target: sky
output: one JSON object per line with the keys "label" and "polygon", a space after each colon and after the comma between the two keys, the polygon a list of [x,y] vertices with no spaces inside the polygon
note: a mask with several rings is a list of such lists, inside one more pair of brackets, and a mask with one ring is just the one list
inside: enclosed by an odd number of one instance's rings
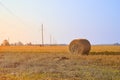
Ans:
{"label": "sky", "polygon": [[4,39],[8,39],[10,43],[14,43],[20,41],[24,43],[33,42],[31,43],[37,44],[41,44],[41,26],[43,23],[44,31],[44,43],[49,44],[50,42],[50,35],[51,37],[51,43],[65,44],[69,44],[73,39],[84,38],[89,40],[91,44],[112,44],[118,42],[120,43],[120,0],[0,0],[0,42],[1,44]]}

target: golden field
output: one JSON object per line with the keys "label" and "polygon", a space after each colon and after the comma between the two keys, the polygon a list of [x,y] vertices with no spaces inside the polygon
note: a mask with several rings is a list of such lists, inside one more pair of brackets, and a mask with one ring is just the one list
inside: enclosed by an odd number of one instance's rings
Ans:
{"label": "golden field", "polygon": [[[0,46],[0,53],[9,52],[14,52],[12,53],[21,52],[26,52],[31,53],[29,52],[33,53],[31,52],[42,53],[69,53],[69,51],[68,46]],[[114,46],[110,45],[112,46],[92,46],[91,48],[91,52],[120,52],[120,46]]]}
{"label": "golden field", "polygon": [[18,53],[25,53],[23,52],[28,53],[68,53],[69,52],[68,47],[69,46],[0,46],[0,53],[9,52],[16,53],[20,52]]}
{"label": "golden field", "polygon": [[78,54],[70,54],[69,49],[68,51],[68,46],[0,46],[0,80],[120,80],[120,46],[92,46],[91,50],[90,55],[86,56],[82,56]]}

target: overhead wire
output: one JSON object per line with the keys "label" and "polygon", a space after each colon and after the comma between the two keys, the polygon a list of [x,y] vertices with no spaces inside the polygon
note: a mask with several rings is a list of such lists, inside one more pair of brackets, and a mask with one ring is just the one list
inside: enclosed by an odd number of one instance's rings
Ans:
{"label": "overhead wire", "polygon": [[[15,15],[13,11],[4,4],[3,4],[2,0],[0,1],[0,5],[8,12],[10,13],[8,14],[10,14],[16,18],[17,20],[18,21],[25,26],[26,26],[25,22],[20,18],[16,15]],[[52,41],[55,45],[56,41],[55,39],[52,39],[53,37],[53,35],[51,39],[50,44],[52,44]]]}
{"label": "overhead wire", "polygon": [[26,25],[25,22],[16,15],[15,16],[14,12],[9,9],[6,5],[2,3],[2,0],[0,1],[0,5],[8,12],[10,13],[8,14],[10,14],[16,18],[19,22],[25,26]]}

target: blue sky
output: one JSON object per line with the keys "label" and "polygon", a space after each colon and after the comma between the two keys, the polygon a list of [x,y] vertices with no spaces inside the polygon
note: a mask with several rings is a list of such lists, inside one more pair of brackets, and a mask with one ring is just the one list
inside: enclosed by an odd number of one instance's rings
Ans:
{"label": "blue sky", "polygon": [[50,35],[52,35],[52,43],[65,43],[69,44],[70,41],[77,38],[84,38],[88,39],[91,43],[92,44],[106,44],[119,42],[120,44],[120,36],[119,38],[120,32],[120,0],[0,0],[1,1],[0,6],[0,43],[5,39],[9,39],[11,43],[21,41],[24,43],[30,42],[35,43],[41,43],[41,25],[43,22],[44,26],[44,37],[45,43],[50,43]]}

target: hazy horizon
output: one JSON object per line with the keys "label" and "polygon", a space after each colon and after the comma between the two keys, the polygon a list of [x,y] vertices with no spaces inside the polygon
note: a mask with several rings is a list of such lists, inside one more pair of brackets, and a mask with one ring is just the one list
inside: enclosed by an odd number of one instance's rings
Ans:
{"label": "hazy horizon", "polygon": [[119,34],[120,34],[119,29],[120,31],[120,1],[118,0],[0,0],[0,45],[4,39],[9,39],[9,43],[14,43],[20,41],[24,43],[32,42],[34,44],[41,44],[41,26],[43,23],[44,27],[44,42],[47,44],[51,43],[50,42],[50,36],[52,36],[52,43],[64,44],[69,44],[73,39],[80,38],[84,38],[88,39],[91,43],[92,44],[107,44],[120,43],[120,39]]}

